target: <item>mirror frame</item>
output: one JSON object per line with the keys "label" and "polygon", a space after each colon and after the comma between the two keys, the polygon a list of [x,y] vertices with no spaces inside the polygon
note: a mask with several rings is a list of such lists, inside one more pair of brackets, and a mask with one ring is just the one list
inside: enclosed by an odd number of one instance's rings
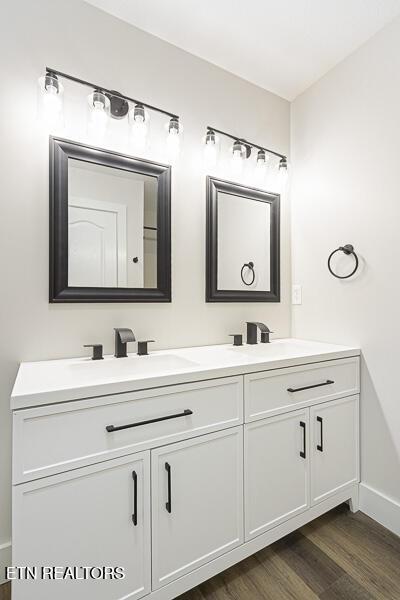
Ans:
{"label": "mirror frame", "polygon": [[[49,299],[50,303],[78,302],[82,303],[91,302],[101,303],[110,302],[171,302],[171,166],[152,162],[144,159],[135,158],[115,152],[86,145],[68,140],[50,136],[50,177],[49,194],[50,206]],[[118,169],[156,177],[158,181],[157,199],[157,288],[79,287],[68,287],[68,162],[70,158]]]}
{"label": "mirror frame", "polygon": [[[280,302],[280,195],[267,192],[262,190],[207,176],[206,187],[206,302]],[[270,232],[270,277],[271,283],[269,291],[255,290],[218,290],[218,266],[217,262],[218,252],[218,192],[244,197],[251,200],[269,203],[271,207]]]}

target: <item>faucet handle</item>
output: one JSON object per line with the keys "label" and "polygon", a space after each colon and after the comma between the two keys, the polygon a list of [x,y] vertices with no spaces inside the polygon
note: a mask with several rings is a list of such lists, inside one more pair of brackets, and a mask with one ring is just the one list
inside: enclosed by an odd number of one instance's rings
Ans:
{"label": "faucet handle", "polygon": [[92,360],[102,360],[103,358],[103,348],[102,344],[86,344],[82,347],[88,348],[92,348],[93,350],[92,356]]}
{"label": "faucet handle", "polygon": [[260,338],[261,343],[270,343],[270,337],[269,339],[270,333],[274,333],[273,332],[269,330],[267,331],[262,331],[261,334],[261,340]]}
{"label": "faucet handle", "polygon": [[243,344],[243,338],[242,334],[229,334],[231,338],[232,336],[233,338],[233,345],[236,346],[242,346]]}
{"label": "faucet handle", "polygon": [[139,356],[148,355],[148,343],[152,343],[156,341],[154,340],[146,340],[142,341],[138,341],[138,349],[137,353]]}

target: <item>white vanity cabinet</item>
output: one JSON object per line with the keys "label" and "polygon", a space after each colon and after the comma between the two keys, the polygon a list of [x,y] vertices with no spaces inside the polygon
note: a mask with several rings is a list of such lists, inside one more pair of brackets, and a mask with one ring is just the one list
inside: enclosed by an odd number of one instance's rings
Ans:
{"label": "white vanity cabinet", "polygon": [[359,396],[351,396],[312,407],[310,411],[311,439],[311,504],[316,504],[340,491],[347,486],[359,481]]}
{"label": "white vanity cabinet", "polygon": [[350,396],[304,409],[245,424],[245,539],[248,540],[332,496],[359,481],[359,408],[358,396]]}
{"label": "white vanity cabinet", "polygon": [[245,479],[245,539],[250,539],[307,509],[310,504],[309,479],[310,470],[309,461],[309,445],[308,441],[309,419],[308,409],[287,413],[245,425],[244,465]]}
{"label": "white vanity cabinet", "polygon": [[234,548],[243,542],[243,427],[237,427],[225,431],[202,436],[183,442],[177,443],[152,451],[152,523],[153,589],[156,589],[212,560]]}
{"label": "white vanity cabinet", "polygon": [[95,566],[122,567],[126,573],[124,579],[88,579],[84,581],[39,579],[35,581],[13,581],[12,600],[80,600],[138,599],[150,592],[150,452],[143,452],[37,480],[13,487],[13,565],[44,567],[49,566]]}
{"label": "white vanity cabinet", "polygon": [[[153,357],[118,359],[110,357],[95,365],[85,359],[27,364],[19,373],[13,395],[13,566],[62,567],[124,568],[124,579],[44,579],[13,581],[12,600],[136,600],[145,596],[151,600],[170,600],[287,534],[344,501],[350,501],[352,510],[357,510],[359,473],[359,350],[290,339],[252,347],[216,347],[174,351],[174,356],[184,358],[182,372],[127,380],[126,373],[148,363],[137,362]],[[104,383],[107,368],[113,373],[120,369],[126,379]],[[87,379],[74,380],[75,387],[62,386],[62,380],[79,376]],[[203,369],[189,367],[197,356],[206,362]],[[92,373],[98,373],[99,380],[91,381]]]}

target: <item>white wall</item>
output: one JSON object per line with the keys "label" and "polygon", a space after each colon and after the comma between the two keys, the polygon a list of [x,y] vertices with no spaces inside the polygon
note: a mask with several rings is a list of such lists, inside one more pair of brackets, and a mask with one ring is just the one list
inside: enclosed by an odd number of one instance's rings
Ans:
{"label": "white wall", "polygon": [[[201,139],[207,124],[234,132],[284,153],[289,151],[289,105],[286,101],[107,15],[79,0],[50,0],[22,1],[14,0],[2,7],[0,27],[0,71],[2,75],[0,155],[1,175],[0,253],[1,285],[0,303],[1,325],[0,350],[1,371],[0,378],[0,544],[10,539],[11,420],[8,406],[12,384],[20,361],[82,355],[84,342],[103,342],[107,353],[112,351],[113,327],[130,326],[139,338],[155,338],[157,348],[225,342],[229,333],[240,330],[246,319],[264,320],[280,337],[290,334],[289,280],[290,276],[289,232],[287,203],[282,201],[282,302],[278,304],[206,304],[204,300],[205,257],[205,174],[200,167],[202,155]],[[48,305],[48,141],[36,124],[36,82],[46,65],[123,92],[181,115],[185,128],[185,143],[180,162],[173,172],[172,208],[172,270],[173,302],[169,304]],[[82,124],[86,117],[85,98],[80,87],[66,84],[67,137],[84,138]],[[154,130],[161,125],[154,116]],[[157,149],[155,158],[162,158]]]}
{"label": "white wall", "polygon": [[[292,226],[293,282],[303,286],[303,305],[293,307],[293,332],[295,336],[343,343],[360,344],[363,354],[362,377],[362,479],[364,483],[362,497],[375,498],[375,507],[380,501],[392,515],[385,520],[384,509],[376,511],[375,517],[393,526],[393,514],[397,515],[397,531],[400,535],[400,487],[400,394],[399,390],[400,326],[400,234],[400,19],[387,27],[298,98],[292,105]],[[346,243],[353,243],[362,261],[360,272],[354,279],[340,282],[328,273],[326,261],[330,251]],[[372,513],[365,500],[364,508]],[[374,489],[384,496],[374,495]]]}

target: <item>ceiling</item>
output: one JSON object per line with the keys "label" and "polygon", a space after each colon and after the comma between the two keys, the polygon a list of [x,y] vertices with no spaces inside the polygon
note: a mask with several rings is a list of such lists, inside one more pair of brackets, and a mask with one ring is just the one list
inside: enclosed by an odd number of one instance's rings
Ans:
{"label": "ceiling", "polygon": [[276,0],[86,0],[91,4],[193,54],[287,99],[292,100],[341,60],[351,53],[400,13],[400,0],[287,0],[280,2]]}

